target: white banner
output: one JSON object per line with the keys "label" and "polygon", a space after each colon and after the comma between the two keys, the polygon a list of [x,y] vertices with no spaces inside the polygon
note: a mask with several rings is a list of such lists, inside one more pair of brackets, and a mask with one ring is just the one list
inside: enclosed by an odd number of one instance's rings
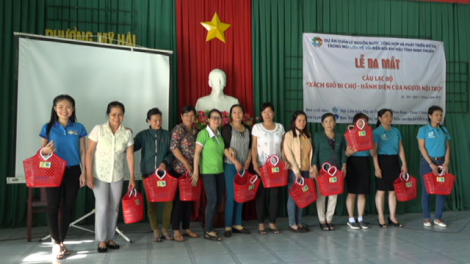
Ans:
{"label": "white banner", "polygon": [[394,111],[394,124],[427,124],[427,109],[433,105],[438,105],[445,109],[445,87],[446,65],[443,42],[426,40],[366,37],[357,37],[311,33],[303,33],[303,80],[304,110],[307,114],[309,122],[321,122],[321,116],[325,113],[330,112],[336,115],[338,123],[351,123],[354,115],[359,112],[367,114],[372,122],[377,121],[377,111],[383,108],[388,108]]}

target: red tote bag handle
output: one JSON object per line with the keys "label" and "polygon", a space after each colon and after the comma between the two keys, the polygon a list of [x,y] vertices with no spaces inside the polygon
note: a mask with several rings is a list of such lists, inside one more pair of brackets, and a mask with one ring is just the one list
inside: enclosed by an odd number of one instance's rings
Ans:
{"label": "red tote bag handle", "polygon": [[[336,166],[334,166],[327,162],[326,162],[322,165],[322,169],[327,172],[330,176],[330,177],[334,176],[337,172],[338,170]],[[329,168],[327,169],[325,169],[325,166],[329,166]]]}
{"label": "red tote bag handle", "polygon": [[162,180],[166,177],[167,173],[164,169],[163,171],[163,177],[162,175],[161,177],[158,173],[160,171],[161,171],[163,170],[160,170],[158,167],[155,171],[155,173],[156,177],[157,177],[161,180]]}
{"label": "red tote bag handle", "polygon": [[402,180],[403,181],[408,182],[410,178],[410,175],[409,174],[402,171],[399,176]]}
{"label": "red tote bag handle", "polygon": [[[367,124],[365,119],[360,119],[356,121],[356,126],[359,130],[363,130],[365,128],[366,124]],[[361,122],[362,126],[360,124]]]}

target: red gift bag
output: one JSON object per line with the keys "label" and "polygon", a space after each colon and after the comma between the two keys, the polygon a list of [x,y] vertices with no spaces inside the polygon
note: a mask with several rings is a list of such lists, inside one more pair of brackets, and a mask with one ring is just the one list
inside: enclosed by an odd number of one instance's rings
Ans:
{"label": "red gift bag", "polygon": [[[344,175],[343,171],[339,170],[334,166],[327,162],[322,165],[322,168],[319,173],[317,180],[319,185],[320,191],[323,196],[327,196],[340,194],[344,192]],[[330,166],[327,170],[325,166]]]}
{"label": "red gift bag", "polygon": [[416,198],[417,198],[417,188],[418,182],[416,178],[404,172],[401,172],[400,176],[394,181],[393,185],[395,190],[396,196],[398,201],[402,201],[403,202],[412,200]]}
{"label": "red gift bag", "polygon": [[372,149],[374,146],[373,130],[367,123],[365,119],[359,119],[355,125],[350,125],[344,135],[349,145],[358,151],[363,151]]}
{"label": "red gift bag", "polygon": [[[162,171],[158,169],[151,175],[143,180],[147,198],[151,202],[164,202],[173,201],[175,196],[178,185],[178,179],[173,177],[165,171]],[[162,176],[159,175],[162,174]]]}
{"label": "red gift bag", "polygon": [[243,173],[238,172],[234,179],[234,193],[235,191],[234,197],[236,202],[243,203],[253,200],[255,198],[260,185],[260,181],[259,177],[248,172],[244,170]]}
{"label": "red gift bag", "polygon": [[27,187],[57,187],[61,185],[66,168],[68,162],[61,158],[57,155],[52,153],[46,156],[42,155],[42,149],[40,149],[36,155],[23,161],[23,165],[25,173]]}
{"label": "red gift bag", "polygon": [[442,166],[438,166],[440,172],[437,176],[432,172],[425,175],[424,176],[424,180],[427,192],[430,194],[449,195],[452,193],[452,190],[455,183],[456,178],[455,176],[444,171]]}
{"label": "red gift bag", "polygon": [[301,177],[298,182],[297,179],[291,188],[290,187],[289,194],[291,195],[298,207],[303,208],[304,208],[316,201],[317,197],[316,187],[315,183],[313,179],[305,179]]}
{"label": "red gift bag", "polygon": [[278,155],[271,155],[267,160],[264,166],[260,167],[261,176],[263,184],[265,188],[271,188],[276,187],[287,186],[288,180],[288,166],[285,162],[280,159]]}
{"label": "red gift bag", "polygon": [[180,200],[183,201],[195,201],[200,200],[201,196],[202,184],[201,179],[199,179],[196,186],[192,185],[191,177],[191,173],[186,173],[178,179],[180,196]]}
{"label": "red gift bag", "polygon": [[122,199],[122,204],[124,220],[125,223],[128,224],[136,223],[142,221],[144,218],[144,212],[143,195],[140,193],[135,189],[131,190],[129,190],[126,194]]}

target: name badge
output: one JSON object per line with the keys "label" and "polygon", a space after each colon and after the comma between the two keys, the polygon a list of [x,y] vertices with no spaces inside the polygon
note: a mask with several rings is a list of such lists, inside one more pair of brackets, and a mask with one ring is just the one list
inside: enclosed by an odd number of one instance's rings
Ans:
{"label": "name badge", "polygon": [[253,184],[249,186],[248,190],[252,190],[255,189],[255,185]]}
{"label": "name badge", "polygon": [[276,173],[280,172],[280,168],[278,167],[274,167],[273,169],[272,167],[272,172],[275,173]]}
{"label": "name badge", "polygon": [[336,183],[338,181],[337,177],[330,177],[329,180],[330,183]]}
{"label": "name badge", "polygon": [[404,185],[408,188],[409,188],[413,186],[412,182],[408,182]]}
{"label": "name badge", "polygon": [[157,181],[157,187],[166,187],[167,186],[166,181]]}
{"label": "name badge", "polygon": [[41,163],[40,161],[39,167],[42,168],[51,168],[51,162],[42,161]]}
{"label": "name badge", "polygon": [[302,189],[303,192],[305,192],[309,190],[309,188],[306,184]]}
{"label": "name badge", "polygon": [[367,135],[366,131],[360,131],[358,132],[359,136],[366,136]]}
{"label": "name badge", "polygon": [[135,202],[136,205],[140,205],[141,204],[140,199],[136,199]]}

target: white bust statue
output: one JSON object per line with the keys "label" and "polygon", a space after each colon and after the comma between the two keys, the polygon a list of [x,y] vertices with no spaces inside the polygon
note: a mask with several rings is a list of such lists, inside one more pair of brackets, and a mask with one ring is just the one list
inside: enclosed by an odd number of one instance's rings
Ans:
{"label": "white bust statue", "polygon": [[226,74],[221,69],[215,69],[210,72],[208,84],[213,89],[210,95],[199,98],[196,103],[195,107],[197,111],[202,111],[214,109],[218,109],[220,111],[229,111],[232,105],[240,103],[237,98],[225,95],[223,91],[226,85]]}

